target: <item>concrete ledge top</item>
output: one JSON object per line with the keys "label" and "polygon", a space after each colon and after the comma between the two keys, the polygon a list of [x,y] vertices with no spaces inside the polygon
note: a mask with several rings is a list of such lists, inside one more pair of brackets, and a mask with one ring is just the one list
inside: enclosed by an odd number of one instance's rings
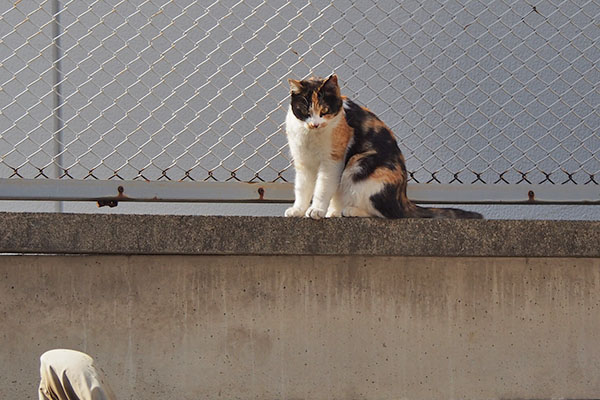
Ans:
{"label": "concrete ledge top", "polygon": [[95,254],[157,254],[272,255],[353,255],[420,256],[551,257],[600,257],[600,222],[574,221],[477,220],[429,220],[417,219],[395,220],[352,218],[340,218],[315,221],[305,218],[184,216],[27,213],[0,213],[0,253]]}

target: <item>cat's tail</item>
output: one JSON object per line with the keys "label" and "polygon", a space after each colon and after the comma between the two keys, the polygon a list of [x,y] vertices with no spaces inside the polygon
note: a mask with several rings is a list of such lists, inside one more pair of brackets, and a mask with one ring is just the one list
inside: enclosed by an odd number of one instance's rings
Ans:
{"label": "cat's tail", "polygon": [[412,211],[410,216],[418,218],[437,218],[460,219],[483,219],[482,215],[478,213],[454,208],[428,208],[416,206]]}

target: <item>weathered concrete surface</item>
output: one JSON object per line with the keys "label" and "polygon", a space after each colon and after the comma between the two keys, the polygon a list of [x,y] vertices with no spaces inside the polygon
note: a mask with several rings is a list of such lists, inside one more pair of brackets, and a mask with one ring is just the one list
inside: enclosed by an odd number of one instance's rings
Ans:
{"label": "weathered concrete surface", "polygon": [[531,257],[600,257],[600,222],[578,221],[425,220],[416,219],[396,220],[338,218],[319,221],[270,217],[229,217],[122,215],[0,213],[0,252],[34,253],[181,254],[315,255],[357,255]]}
{"label": "weathered concrete surface", "polygon": [[121,399],[366,399],[532,399],[559,398],[585,399],[600,398],[600,258],[459,258],[331,256],[1,256],[0,261],[0,353],[1,399],[36,399],[38,358],[45,349],[67,346],[94,354]]}

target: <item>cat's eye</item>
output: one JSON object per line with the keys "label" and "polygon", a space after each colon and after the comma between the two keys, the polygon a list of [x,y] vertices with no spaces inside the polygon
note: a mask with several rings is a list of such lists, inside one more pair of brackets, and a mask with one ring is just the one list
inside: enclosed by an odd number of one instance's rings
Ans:
{"label": "cat's eye", "polygon": [[330,113],[328,112],[330,111],[327,107],[324,107],[321,109],[320,116],[323,116]]}

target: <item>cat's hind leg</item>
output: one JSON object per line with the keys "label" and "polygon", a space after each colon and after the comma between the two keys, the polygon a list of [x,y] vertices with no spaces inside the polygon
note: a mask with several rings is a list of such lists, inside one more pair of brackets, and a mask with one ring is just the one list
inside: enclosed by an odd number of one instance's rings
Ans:
{"label": "cat's hind leg", "polygon": [[340,186],[341,198],[342,202],[341,213],[342,217],[382,217],[381,213],[374,207],[371,201],[371,196],[381,191],[382,187],[381,183],[369,180],[354,181],[353,170],[348,170],[343,173]]}
{"label": "cat's hind leg", "polygon": [[343,207],[342,216],[363,217],[400,218],[404,215],[398,198],[398,194],[401,190],[402,174],[400,170],[391,169],[383,165],[378,167],[376,154],[357,154],[350,159],[341,179],[341,189],[343,193]]}

